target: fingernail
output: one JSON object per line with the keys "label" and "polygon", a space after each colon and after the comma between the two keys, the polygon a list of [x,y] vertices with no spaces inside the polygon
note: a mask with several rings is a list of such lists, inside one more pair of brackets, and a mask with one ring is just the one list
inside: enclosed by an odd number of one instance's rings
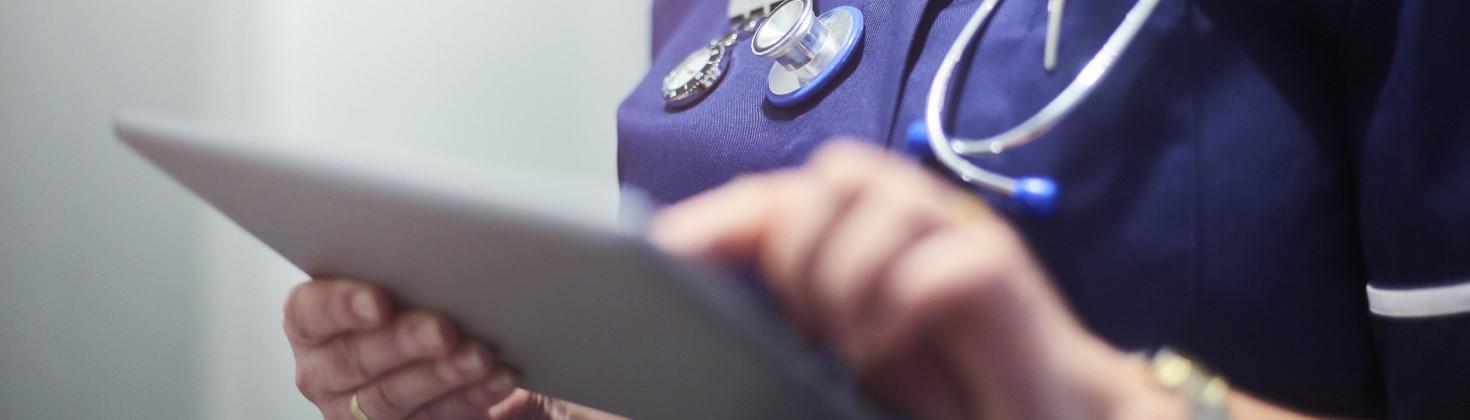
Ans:
{"label": "fingernail", "polygon": [[476,373],[483,369],[484,365],[479,351],[472,348],[457,358],[456,363],[460,371],[466,373]]}
{"label": "fingernail", "polygon": [[438,363],[436,368],[443,379],[447,382],[455,384],[467,382],[482,376],[483,363],[477,351],[470,350]]}
{"label": "fingernail", "polygon": [[439,323],[433,319],[427,319],[418,325],[416,337],[419,343],[425,351],[430,352],[436,351],[445,345],[443,335]]}
{"label": "fingernail", "polygon": [[500,368],[502,369],[496,369],[494,375],[491,380],[487,383],[486,388],[489,392],[497,397],[502,398],[514,391],[516,387],[513,373],[508,369]]}
{"label": "fingernail", "polygon": [[354,313],[362,320],[371,323],[377,323],[379,314],[376,299],[372,292],[368,291],[359,291],[353,297],[351,303],[351,307]]}

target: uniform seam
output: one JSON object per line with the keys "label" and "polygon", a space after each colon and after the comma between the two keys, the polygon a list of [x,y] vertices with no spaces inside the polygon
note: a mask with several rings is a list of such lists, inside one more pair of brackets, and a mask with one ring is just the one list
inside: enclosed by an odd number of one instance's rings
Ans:
{"label": "uniform seam", "polygon": [[[910,36],[904,62],[897,89],[893,96],[889,119],[883,141],[885,149],[892,149],[895,145],[894,137],[901,122],[899,120],[903,110],[903,102],[909,93],[909,83],[924,51],[924,47],[929,37],[933,35],[933,24],[939,13],[936,9],[934,1],[926,1],[924,6],[919,11],[918,21]],[[923,24],[929,20],[928,28]]]}
{"label": "uniform seam", "polygon": [[[1200,149],[1199,122],[1199,73],[1198,55],[1195,48],[1185,48],[1189,69],[1188,78],[1189,111],[1188,115],[1191,156],[1192,197],[1193,201],[1191,227],[1190,281],[1187,290],[1189,302],[1186,317],[1180,328],[1184,331],[1192,331],[1191,325],[1196,322],[1200,301],[1199,292],[1203,287],[1204,277],[1202,273],[1201,243],[1203,239],[1203,228],[1202,165]],[[1189,36],[1184,38],[1186,42],[1192,42],[1198,35],[1194,19],[1196,4],[1195,0],[1186,0],[1183,8],[1185,29]]]}

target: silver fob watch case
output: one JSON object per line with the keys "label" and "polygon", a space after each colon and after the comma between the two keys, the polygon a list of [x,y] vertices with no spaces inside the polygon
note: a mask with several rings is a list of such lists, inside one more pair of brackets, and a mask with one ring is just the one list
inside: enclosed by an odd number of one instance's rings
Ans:
{"label": "silver fob watch case", "polygon": [[728,47],[722,42],[717,41],[709,44],[686,57],[663,81],[663,96],[669,106],[682,107],[694,103],[713,90],[723,77],[729,66]]}

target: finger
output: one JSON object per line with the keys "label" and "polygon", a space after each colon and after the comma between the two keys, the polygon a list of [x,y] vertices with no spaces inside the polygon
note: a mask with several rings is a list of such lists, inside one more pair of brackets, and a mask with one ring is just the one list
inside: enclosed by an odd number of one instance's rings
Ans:
{"label": "finger", "polygon": [[819,250],[831,226],[851,200],[842,192],[828,186],[821,178],[805,173],[793,173],[772,184],[774,209],[758,252],[760,265],[768,286],[798,324],[807,327],[812,325],[811,308],[802,304],[807,298],[811,256]]}
{"label": "finger", "polygon": [[515,420],[556,418],[551,414],[565,411],[560,405],[560,401],[535,393],[530,392],[519,388],[508,397],[493,406],[488,412],[490,420]]}
{"label": "finger", "polygon": [[902,168],[872,184],[834,227],[823,250],[814,259],[808,304],[817,315],[815,320],[826,337],[841,344],[851,330],[863,328],[868,309],[878,290],[876,284],[900,255],[916,242],[939,227],[944,219],[944,209],[937,197],[946,192],[924,174]]}
{"label": "finger", "polygon": [[810,256],[820,245],[828,230],[850,201],[842,192],[828,186],[822,179],[803,173],[794,173],[773,183],[771,188],[773,207],[768,231],[763,237],[759,258],[762,270],[769,278],[785,283],[800,281],[808,275]]}
{"label": "finger", "polygon": [[[650,239],[667,251],[677,254],[710,259],[722,262],[744,262],[755,258],[763,235],[767,230],[776,202],[768,190],[788,172],[776,172],[771,174],[743,176],[722,186],[691,198],[667,208],[655,218],[650,230]],[[835,141],[817,151],[809,165],[818,168],[826,168],[818,172],[845,175],[830,177],[850,184],[860,182],[862,174],[876,163],[888,158],[881,150],[849,141]]]}
{"label": "finger", "polygon": [[789,176],[777,178],[768,189],[774,191],[774,209],[760,250],[762,266],[772,287],[796,322],[811,332],[819,326],[817,308],[811,305],[813,263],[832,241],[830,235],[838,222],[844,219],[852,204],[869,184],[883,177],[886,170],[898,162],[879,150],[853,141],[835,140],[817,151],[803,169]]}
{"label": "finger", "polygon": [[[876,293],[880,296],[869,308],[875,321],[856,333],[853,347],[855,360],[866,360],[887,353],[897,343],[914,339],[928,328],[949,328],[966,330],[968,336],[988,336],[999,345],[1022,344],[1011,342],[1011,337],[994,337],[992,329],[1026,321],[1033,306],[1052,302],[1023,302],[1028,299],[1016,295],[1016,275],[1030,275],[1033,266],[1019,241],[1004,224],[992,222],[950,225],[924,237],[898,257]],[[980,311],[993,313],[997,316],[971,316]]]}
{"label": "finger", "polygon": [[[806,165],[835,181],[845,180],[860,183],[872,177],[883,167],[893,162],[902,161],[884,150],[858,141],[846,139],[834,139],[815,151]],[[857,185],[847,185],[852,188]]]}
{"label": "finger", "polygon": [[386,296],[375,288],[365,284],[342,280],[314,280],[297,286],[291,291],[284,305],[284,328],[293,346],[321,344],[345,332],[371,329],[380,325],[388,318],[390,309]]}
{"label": "finger", "polygon": [[627,420],[620,416],[523,390],[517,390],[490,409],[488,415],[490,420],[562,419],[593,420]]}
{"label": "finger", "polygon": [[656,217],[650,228],[649,239],[669,253],[730,263],[750,261],[754,258],[754,254],[769,221],[774,202],[767,190],[774,180],[774,175],[751,175],[744,176],[722,186],[691,198],[667,208]]}
{"label": "finger", "polygon": [[461,388],[448,396],[432,402],[421,408],[408,418],[412,420],[448,420],[471,419],[481,420],[487,418],[490,408],[507,399],[516,389],[510,375],[493,377],[489,380],[480,381]]}
{"label": "finger", "polygon": [[903,353],[884,360],[879,364],[861,372],[864,385],[875,395],[919,418],[939,419],[984,418],[967,403],[971,399],[966,397],[967,387],[955,375],[956,369],[943,363],[942,352],[935,343],[927,341],[906,343]]}
{"label": "finger", "polygon": [[508,375],[508,369],[491,369],[493,361],[481,346],[467,346],[462,350],[447,358],[419,363],[400,369],[362,387],[355,392],[362,411],[371,418],[378,420],[388,420],[403,419],[429,403],[447,396],[464,385],[484,379],[489,375]]}
{"label": "finger", "polygon": [[862,328],[850,332],[848,343],[843,349],[849,361],[860,368],[890,357],[905,344],[921,338],[924,320],[928,319],[936,308],[922,304],[927,300],[936,305],[943,304],[944,289],[960,283],[958,279],[971,277],[969,262],[979,257],[977,244],[967,241],[953,229],[940,229],[919,239],[897,256],[887,272],[881,275],[884,280],[875,284],[873,294],[877,297],[864,310],[870,313],[864,316],[869,322]]}
{"label": "finger", "polygon": [[458,345],[459,335],[449,322],[441,317],[422,312],[411,312],[395,318],[388,327],[357,334],[345,335],[325,344],[306,348],[298,354],[298,370],[312,382],[306,385],[316,391],[340,392],[354,389],[388,372],[417,361],[443,357]]}

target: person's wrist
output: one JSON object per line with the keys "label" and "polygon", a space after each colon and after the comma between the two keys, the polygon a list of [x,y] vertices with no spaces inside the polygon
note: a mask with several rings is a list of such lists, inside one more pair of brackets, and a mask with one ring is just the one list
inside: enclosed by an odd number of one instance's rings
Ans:
{"label": "person's wrist", "polygon": [[1109,412],[1107,418],[1119,420],[1139,419],[1144,420],[1187,420],[1191,418],[1191,403],[1183,396],[1166,388],[1159,384],[1150,365],[1144,360],[1119,353],[1121,359],[1116,378],[1117,386],[1113,387]]}

